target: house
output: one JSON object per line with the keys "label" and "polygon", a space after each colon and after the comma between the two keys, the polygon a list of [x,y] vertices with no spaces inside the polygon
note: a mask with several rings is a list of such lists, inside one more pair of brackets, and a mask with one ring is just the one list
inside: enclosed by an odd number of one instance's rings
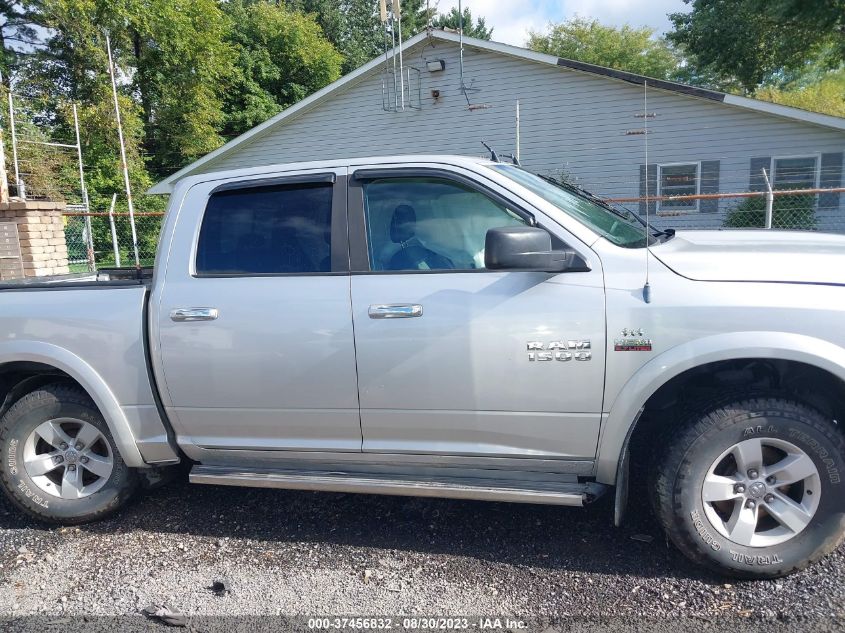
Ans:
{"label": "house", "polygon": [[[844,119],[559,58],[504,44],[468,38],[447,31],[435,30],[411,38],[401,46],[401,58],[391,50],[158,183],[149,193],[168,194],[176,181],[188,175],[219,170],[300,161],[390,154],[451,153],[486,156],[482,139],[501,154],[517,153],[526,169],[568,179],[605,197],[628,199],[628,207],[644,213],[646,209],[639,197],[743,192],[764,189],[763,168],[776,188],[835,188],[843,186]],[[682,227],[721,227],[730,208],[742,199],[707,199],[659,200],[649,204],[659,223]],[[818,229],[845,231],[845,194],[825,193],[813,197]]]}

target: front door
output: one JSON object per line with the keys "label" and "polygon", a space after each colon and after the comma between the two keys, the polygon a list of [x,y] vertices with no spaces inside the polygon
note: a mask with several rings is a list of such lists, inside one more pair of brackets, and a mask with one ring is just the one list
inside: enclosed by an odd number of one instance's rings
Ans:
{"label": "front door", "polygon": [[349,286],[346,210],[346,168],[287,174],[240,182],[212,182],[195,185],[179,212],[171,252],[159,297],[154,295],[165,404],[181,439],[200,447],[217,449],[361,451],[361,442]]}
{"label": "front door", "polygon": [[533,221],[500,193],[477,188],[471,181],[440,171],[410,175],[407,169],[393,177],[389,169],[358,170],[350,188],[350,233],[352,253],[352,306],[355,332],[364,451],[447,455],[593,459],[599,430],[605,360],[604,290],[601,269],[561,274],[491,271],[484,269],[484,246],[487,229]]}

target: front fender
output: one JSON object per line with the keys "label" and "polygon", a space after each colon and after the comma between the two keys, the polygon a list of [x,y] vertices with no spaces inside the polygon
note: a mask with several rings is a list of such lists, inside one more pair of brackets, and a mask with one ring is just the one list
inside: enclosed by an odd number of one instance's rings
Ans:
{"label": "front fender", "polygon": [[121,456],[126,464],[131,467],[146,467],[131,430],[130,424],[114,395],[103,378],[88,364],[82,359],[64,348],[47,343],[36,341],[18,341],[0,342],[0,365],[12,362],[36,362],[51,366],[64,372],[78,382],[94,401],[107,423]]}
{"label": "front fender", "polygon": [[828,341],[804,335],[779,332],[735,332],[704,337],[671,348],[646,363],[625,383],[602,425],[596,459],[596,478],[600,483],[614,484],[621,456],[639,413],[653,394],[662,386],[678,375],[690,369],[713,362],[750,358],[789,360],[815,366],[845,380],[845,349]]}

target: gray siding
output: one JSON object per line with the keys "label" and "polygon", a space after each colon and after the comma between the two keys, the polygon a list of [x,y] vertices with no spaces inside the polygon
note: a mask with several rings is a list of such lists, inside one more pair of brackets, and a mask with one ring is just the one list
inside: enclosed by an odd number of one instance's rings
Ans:
{"label": "gray siding", "polygon": [[[405,63],[421,69],[422,109],[389,114],[382,109],[382,77],[378,69],[231,152],[201,167],[206,171],[300,161],[388,154],[435,153],[486,155],[480,142],[483,138],[503,155],[515,149],[515,100],[521,103],[521,151],[523,164],[532,170],[574,176],[582,186],[609,197],[632,197],[640,194],[641,168],[645,163],[645,134],[629,134],[643,128],[643,86],[470,48],[465,51],[465,79],[480,91],[469,94],[472,102],[487,104],[490,108],[470,111],[460,89],[457,45],[435,40],[435,45],[421,44],[405,53]],[[719,191],[748,191],[752,158],[809,154],[841,154],[845,149],[845,133],[672,92],[649,89],[647,110],[657,116],[648,120],[648,164],[701,161],[709,174],[717,173]],[[720,226],[726,204],[703,204],[701,212],[665,219],[669,225]],[[425,72],[425,59],[445,59],[446,71],[437,73]],[[842,203],[824,212],[845,231]],[[436,104],[430,95],[435,88],[441,95]]]}

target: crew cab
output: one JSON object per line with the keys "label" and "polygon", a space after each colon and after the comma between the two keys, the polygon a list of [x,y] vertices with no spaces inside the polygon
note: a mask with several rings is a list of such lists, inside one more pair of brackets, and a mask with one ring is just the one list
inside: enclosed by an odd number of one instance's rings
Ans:
{"label": "crew cab", "polygon": [[655,230],[635,213],[620,211],[572,185],[551,181],[511,163],[455,156],[395,156],[285,165],[196,175],[180,181],[171,196],[151,277],[132,279],[79,278],[0,286],[0,484],[15,506],[41,520],[65,524],[91,521],[118,510],[145,480],[179,462],[188,462],[194,483],[579,505],[611,493],[619,523],[631,494],[647,496],[670,539],[685,555],[725,574],[750,577],[784,576],[835,549],[845,532],[842,474],[845,455],[845,237],[808,232]]}

